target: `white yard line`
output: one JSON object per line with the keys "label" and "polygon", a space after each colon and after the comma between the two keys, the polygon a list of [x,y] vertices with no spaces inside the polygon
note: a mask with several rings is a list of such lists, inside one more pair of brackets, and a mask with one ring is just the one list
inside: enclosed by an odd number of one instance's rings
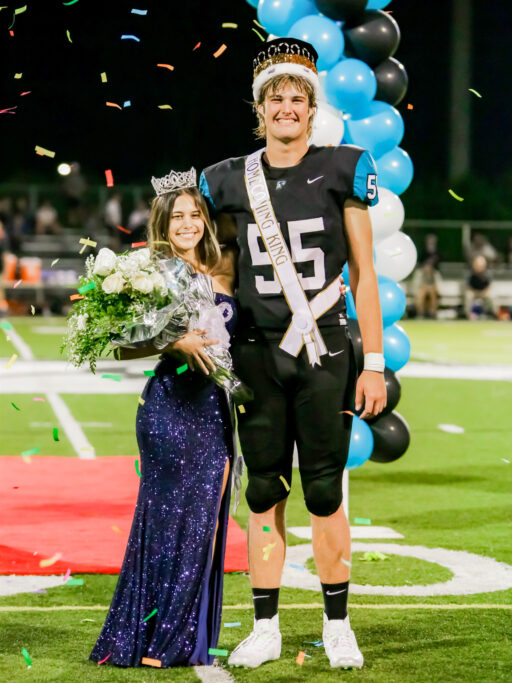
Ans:
{"label": "white yard line", "polygon": [[95,459],[95,452],[93,448],[85,435],[79,422],[74,418],[65,402],[57,393],[47,391],[46,395],[51,406],[63,429],[78,457],[82,459]]}
{"label": "white yard line", "polygon": [[13,326],[10,330],[6,331],[7,335],[8,336],[23,360],[34,360],[34,356],[32,351],[29,346],[16,331]]}

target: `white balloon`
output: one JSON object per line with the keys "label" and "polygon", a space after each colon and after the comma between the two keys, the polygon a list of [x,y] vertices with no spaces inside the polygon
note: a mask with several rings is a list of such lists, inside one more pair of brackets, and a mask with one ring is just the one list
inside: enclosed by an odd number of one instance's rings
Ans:
{"label": "white balloon", "polygon": [[403,225],[405,214],[404,208],[400,197],[388,189],[379,187],[378,192],[379,200],[377,204],[369,208],[369,213],[372,225],[373,239],[374,244],[376,244],[399,230]]}
{"label": "white balloon", "polygon": [[413,241],[409,236],[402,232],[398,231],[378,243],[375,248],[376,257],[375,262],[375,268],[378,275],[386,276],[398,282],[406,278],[413,270],[417,261],[417,251]]}
{"label": "white balloon", "polygon": [[327,75],[328,71],[325,70],[318,73],[319,89],[318,87],[317,99],[318,103],[323,102],[327,103],[328,99],[325,90],[325,82]]}
{"label": "white balloon", "polygon": [[313,123],[313,130],[310,143],[320,146],[332,145],[335,146],[339,145],[343,137],[344,129],[344,124],[341,113],[338,110],[324,102],[319,102]]}

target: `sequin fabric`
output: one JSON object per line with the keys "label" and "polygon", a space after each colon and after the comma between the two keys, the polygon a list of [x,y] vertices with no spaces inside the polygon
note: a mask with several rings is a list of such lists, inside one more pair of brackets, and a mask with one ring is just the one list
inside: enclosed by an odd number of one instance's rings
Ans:
{"label": "sequin fabric", "polygon": [[[90,659],[97,662],[110,655],[104,665],[139,667],[143,657],[160,660],[162,668],[211,664],[214,658],[207,651],[217,646],[221,618],[223,569],[229,505],[230,486],[220,501],[225,462],[233,457],[231,420],[224,392],[200,372],[187,371],[178,375],[175,370],[182,362],[166,356],[156,367],[143,392],[144,404],[138,407],[136,430],[141,459],[141,480],[132,526],[119,578],[107,617]],[[235,301],[227,295],[215,294],[217,303],[222,305],[228,331],[232,334],[236,323]],[[219,523],[214,557],[212,562],[213,541],[217,519]],[[156,609],[156,614],[144,621]]]}

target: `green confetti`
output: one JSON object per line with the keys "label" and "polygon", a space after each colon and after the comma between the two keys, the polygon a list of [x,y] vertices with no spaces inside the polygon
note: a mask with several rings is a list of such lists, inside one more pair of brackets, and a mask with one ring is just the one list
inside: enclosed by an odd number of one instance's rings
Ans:
{"label": "green confetti", "polygon": [[477,97],[482,98],[482,96],[479,92],[475,90],[470,88],[469,91],[470,92],[476,95]]}
{"label": "green confetti", "polygon": [[96,283],[92,281],[82,286],[78,289],[79,294],[83,294],[86,292],[96,288]]}
{"label": "green confetti", "polygon": [[1,327],[6,330],[10,330],[13,328],[12,324],[5,320],[4,319],[1,323]]}
{"label": "green confetti", "polygon": [[188,365],[186,364],[184,364],[176,369],[176,372],[178,375],[183,373],[188,369]]}
{"label": "green confetti", "polygon": [[26,457],[37,454],[40,450],[40,447],[36,447],[22,452],[21,455],[25,457]]}
{"label": "green confetti", "polygon": [[25,660],[29,668],[32,664],[28,651],[27,652],[26,648],[22,648],[21,653]]}
{"label": "green confetti", "polygon": [[156,607],[148,616],[143,619],[143,622],[145,622],[147,621],[158,612],[157,608]]}
{"label": "green confetti", "polygon": [[78,0],[72,0],[69,2],[63,2],[63,5],[66,6],[72,5],[78,2]]}
{"label": "green confetti", "polygon": [[57,442],[60,441],[59,435],[58,432],[58,428],[54,427],[53,430],[53,440]]}
{"label": "green confetti", "polygon": [[135,460],[135,469],[138,476],[141,477],[141,475],[139,467],[139,460]]}
{"label": "green confetti", "polygon": [[144,375],[147,376],[155,376],[155,371],[153,370],[144,370]]}
{"label": "green confetti", "polygon": [[257,34],[260,39],[264,42],[265,42],[265,38],[261,35],[261,33],[256,30],[256,29],[252,27],[251,30]]}
{"label": "green confetti", "polygon": [[25,12],[27,9],[27,5],[26,5],[19,8],[15,9],[14,14],[17,15],[18,15]]}
{"label": "green confetti", "polygon": [[268,526],[263,526],[263,531],[266,532],[270,532],[271,530],[272,529]]}
{"label": "green confetti", "polygon": [[13,402],[11,402],[11,405],[18,411],[22,410]]}
{"label": "green confetti", "polygon": [[365,518],[360,518],[356,517],[354,520],[355,525],[356,524],[367,525],[371,525],[371,519]]}
{"label": "green confetti", "polygon": [[84,579],[82,578],[69,578],[65,584],[67,586],[80,586],[84,584]]}
{"label": "green confetti", "polygon": [[122,376],[121,374],[109,373],[105,373],[100,376],[103,378],[111,379],[118,382],[120,382],[122,380]]}
{"label": "green confetti", "polygon": [[362,558],[358,558],[362,561],[375,561],[388,560],[389,558],[388,556],[378,551],[373,551],[375,552],[365,552]]}
{"label": "green confetti", "polygon": [[224,656],[224,657],[228,655],[228,650],[222,649],[209,648],[208,653],[210,655]]}
{"label": "green confetti", "polygon": [[451,189],[448,190],[448,191],[450,195],[456,199],[456,200],[461,202],[464,201],[464,198],[463,198],[458,195]]}
{"label": "green confetti", "polygon": [[66,34],[69,42],[72,43],[72,40],[70,35],[70,31],[68,30],[66,30]]}

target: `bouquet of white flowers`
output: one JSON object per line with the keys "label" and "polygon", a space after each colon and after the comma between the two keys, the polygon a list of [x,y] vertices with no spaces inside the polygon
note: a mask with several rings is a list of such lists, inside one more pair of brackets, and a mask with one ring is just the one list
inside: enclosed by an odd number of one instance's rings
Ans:
{"label": "bouquet of white flowers", "polygon": [[111,249],[102,248],[96,257],[89,256],[85,264],[85,275],[80,278],[78,291],[82,298],[78,299],[68,317],[68,332],[62,345],[71,363],[77,367],[87,362],[94,373],[97,361],[109,346],[127,346],[133,348],[151,343],[158,349],[162,349],[183,335],[190,329],[204,328],[212,338],[218,339],[220,343],[204,348],[215,364],[215,371],[208,376],[229,393],[237,404],[251,399],[251,393],[233,373],[231,357],[229,353],[229,335],[225,327],[224,308],[223,303],[216,307],[211,280],[208,276],[194,273],[192,268],[179,258],[163,259],[152,259],[148,248],[116,255]]}

